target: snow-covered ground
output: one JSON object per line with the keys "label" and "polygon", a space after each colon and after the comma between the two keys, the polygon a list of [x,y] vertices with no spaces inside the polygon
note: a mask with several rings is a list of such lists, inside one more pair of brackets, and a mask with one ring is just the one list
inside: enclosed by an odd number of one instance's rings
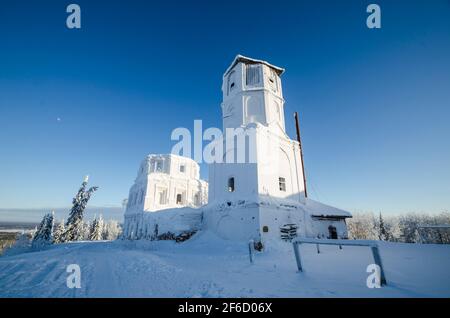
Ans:
{"label": "snow-covered ground", "polygon": [[[379,289],[366,288],[366,267],[373,262],[369,247],[344,247],[342,251],[333,246],[322,246],[318,255],[314,245],[301,246],[301,252],[305,272],[298,274],[291,244],[281,243],[271,246],[263,253],[257,253],[254,263],[250,265],[247,244],[221,240],[209,232],[201,232],[182,244],[171,241],[139,241],[85,242],[57,245],[43,251],[0,257],[0,297],[236,297],[450,297],[450,246],[388,243],[380,243],[380,251],[385,268],[388,285]],[[81,289],[69,289],[66,285],[68,264],[78,264],[81,269]]]}

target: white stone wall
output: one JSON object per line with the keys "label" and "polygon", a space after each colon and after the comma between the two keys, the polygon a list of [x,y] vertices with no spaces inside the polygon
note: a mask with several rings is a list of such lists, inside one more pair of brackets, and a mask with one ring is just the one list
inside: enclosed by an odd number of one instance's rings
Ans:
{"label": "white stone wall", "polygon": [[[233,201],[239,199],[248,199],[252,200],[259,195],[268,195],[279,198],[284,198],[301,202],[304,198],[304,187],[302,169],[299,151],[299,146],[297,142],[276,134],[270,129],[265,126],[258,124],[251,124],[243,132],[244,135],[248,129],[254,130],[245,146],[250,148],[250,143],[255,143],[256,163],[227,163],[213,164],[209,165],[209,196],[210,202],[223,202],[229,200]],[[234,178],[235,190],[231,193],[228,188],[228,179]],[[280,177],[284,185],[283,190],[280,190]],[[249,152],[248,148],[245,153]]]}
{"label": "white stone wall", "polygon": [[199,179],[199,167],[196,162],[188,158],[168,154],[170,155],[150,155],[141,163],[137,177],[133,185],[130,190],[126,214],[135,214],[143,211],[150,212],[157,211],[163,209],[186,207],[200,207],[208,202],[207,192],[208,182]]}

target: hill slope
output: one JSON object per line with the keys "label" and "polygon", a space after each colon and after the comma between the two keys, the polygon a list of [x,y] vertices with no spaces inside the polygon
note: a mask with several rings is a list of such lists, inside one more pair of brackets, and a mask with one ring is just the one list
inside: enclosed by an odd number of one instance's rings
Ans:
{"label": "hill slope", "polygon": [[[301,250],[305,272],[297,273],[291,244],[280,243],[255,256],[255,262],[250,264],[246,244],[224,241],[207,232],[195,234],[192,239],[180,244],[169,241],[150,242],[146,241],[85,242],[57,245],[43,251],[0,257],[0,297],[332,297],[336,296],[365,297],[450,297],[450,246],[385,243],[379,243],[389,286],[378,289],[366,288],[366,266],[373,262],[369,249],[364,247],[345,247],[342,251],[333,246],[322,246],[320,255],[316,253],[315,246],[303,246]],[[81,289],[69,289],[66,285],[68,264],[78,264],[81,269]]]}

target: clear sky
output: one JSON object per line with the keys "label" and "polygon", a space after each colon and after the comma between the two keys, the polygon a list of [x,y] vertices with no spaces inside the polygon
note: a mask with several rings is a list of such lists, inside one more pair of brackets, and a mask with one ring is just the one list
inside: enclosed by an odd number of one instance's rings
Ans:
{"label": "clear sky", "polygon": [[[288,135],[295,138],[295,129],[291,114],[299,110],[301,121],[307,177],[311,197],[350,211],[399,212],[438,212],[450,209],[450,1],[336,1],[234,1],[141,1],[45,0],[35,1],[1,0],[0,9],[0,208],[68,207],[85,174],[91,175],[91,183],[101,187],[90,203],[96,206],[119,206],[133,182],[140,162],[147,153],[169,153],[174,143],[170,139],[171,131],[177,127],[192,128],[194,119],[202,119],[204,127],[221,127],[221,82],[223,73],[237,53],[265,60],[287,69],[282,77]],[[74,2],[81,6],[82,30],[66,29],[66,6]],[[375,30],[366,28],[366,6],[378,2],[382,11],[382,29]],[[207,169],[202,165],[202,176],[207,180]]]}

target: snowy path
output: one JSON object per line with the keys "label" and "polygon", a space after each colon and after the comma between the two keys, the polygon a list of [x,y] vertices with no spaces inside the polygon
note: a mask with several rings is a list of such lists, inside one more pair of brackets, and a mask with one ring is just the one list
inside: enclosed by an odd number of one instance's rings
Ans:
{"label": "snowy path", "polygon": [[[187,242],[179,244],[167,241],[151,242],[84,242],[55,246],[46,251],[28,253],[12,256],[0,257],[0,297],[234,297],[334,297],[338,296],[363,297],[416,297],[439,296],[450,297],[450,246],[381,243],[381,251],[389,286],[379,289],[366,288],[366,266],[372,262],[370,251],[363,247],[350,247],[339,250],[333,246],[321,247],[321,254],[315,253],[315,246],[304,246],[301,251],[305,268],[305,273],[297,273],[291,244],[281,244],[257,255],[254,264],[249,263],[246,244],[236,243],[221,240],[209,233],[199,233]],[[70,289],[66,287],[66,267],[70,264],[79,264],[81,271],[81,289]]]}

